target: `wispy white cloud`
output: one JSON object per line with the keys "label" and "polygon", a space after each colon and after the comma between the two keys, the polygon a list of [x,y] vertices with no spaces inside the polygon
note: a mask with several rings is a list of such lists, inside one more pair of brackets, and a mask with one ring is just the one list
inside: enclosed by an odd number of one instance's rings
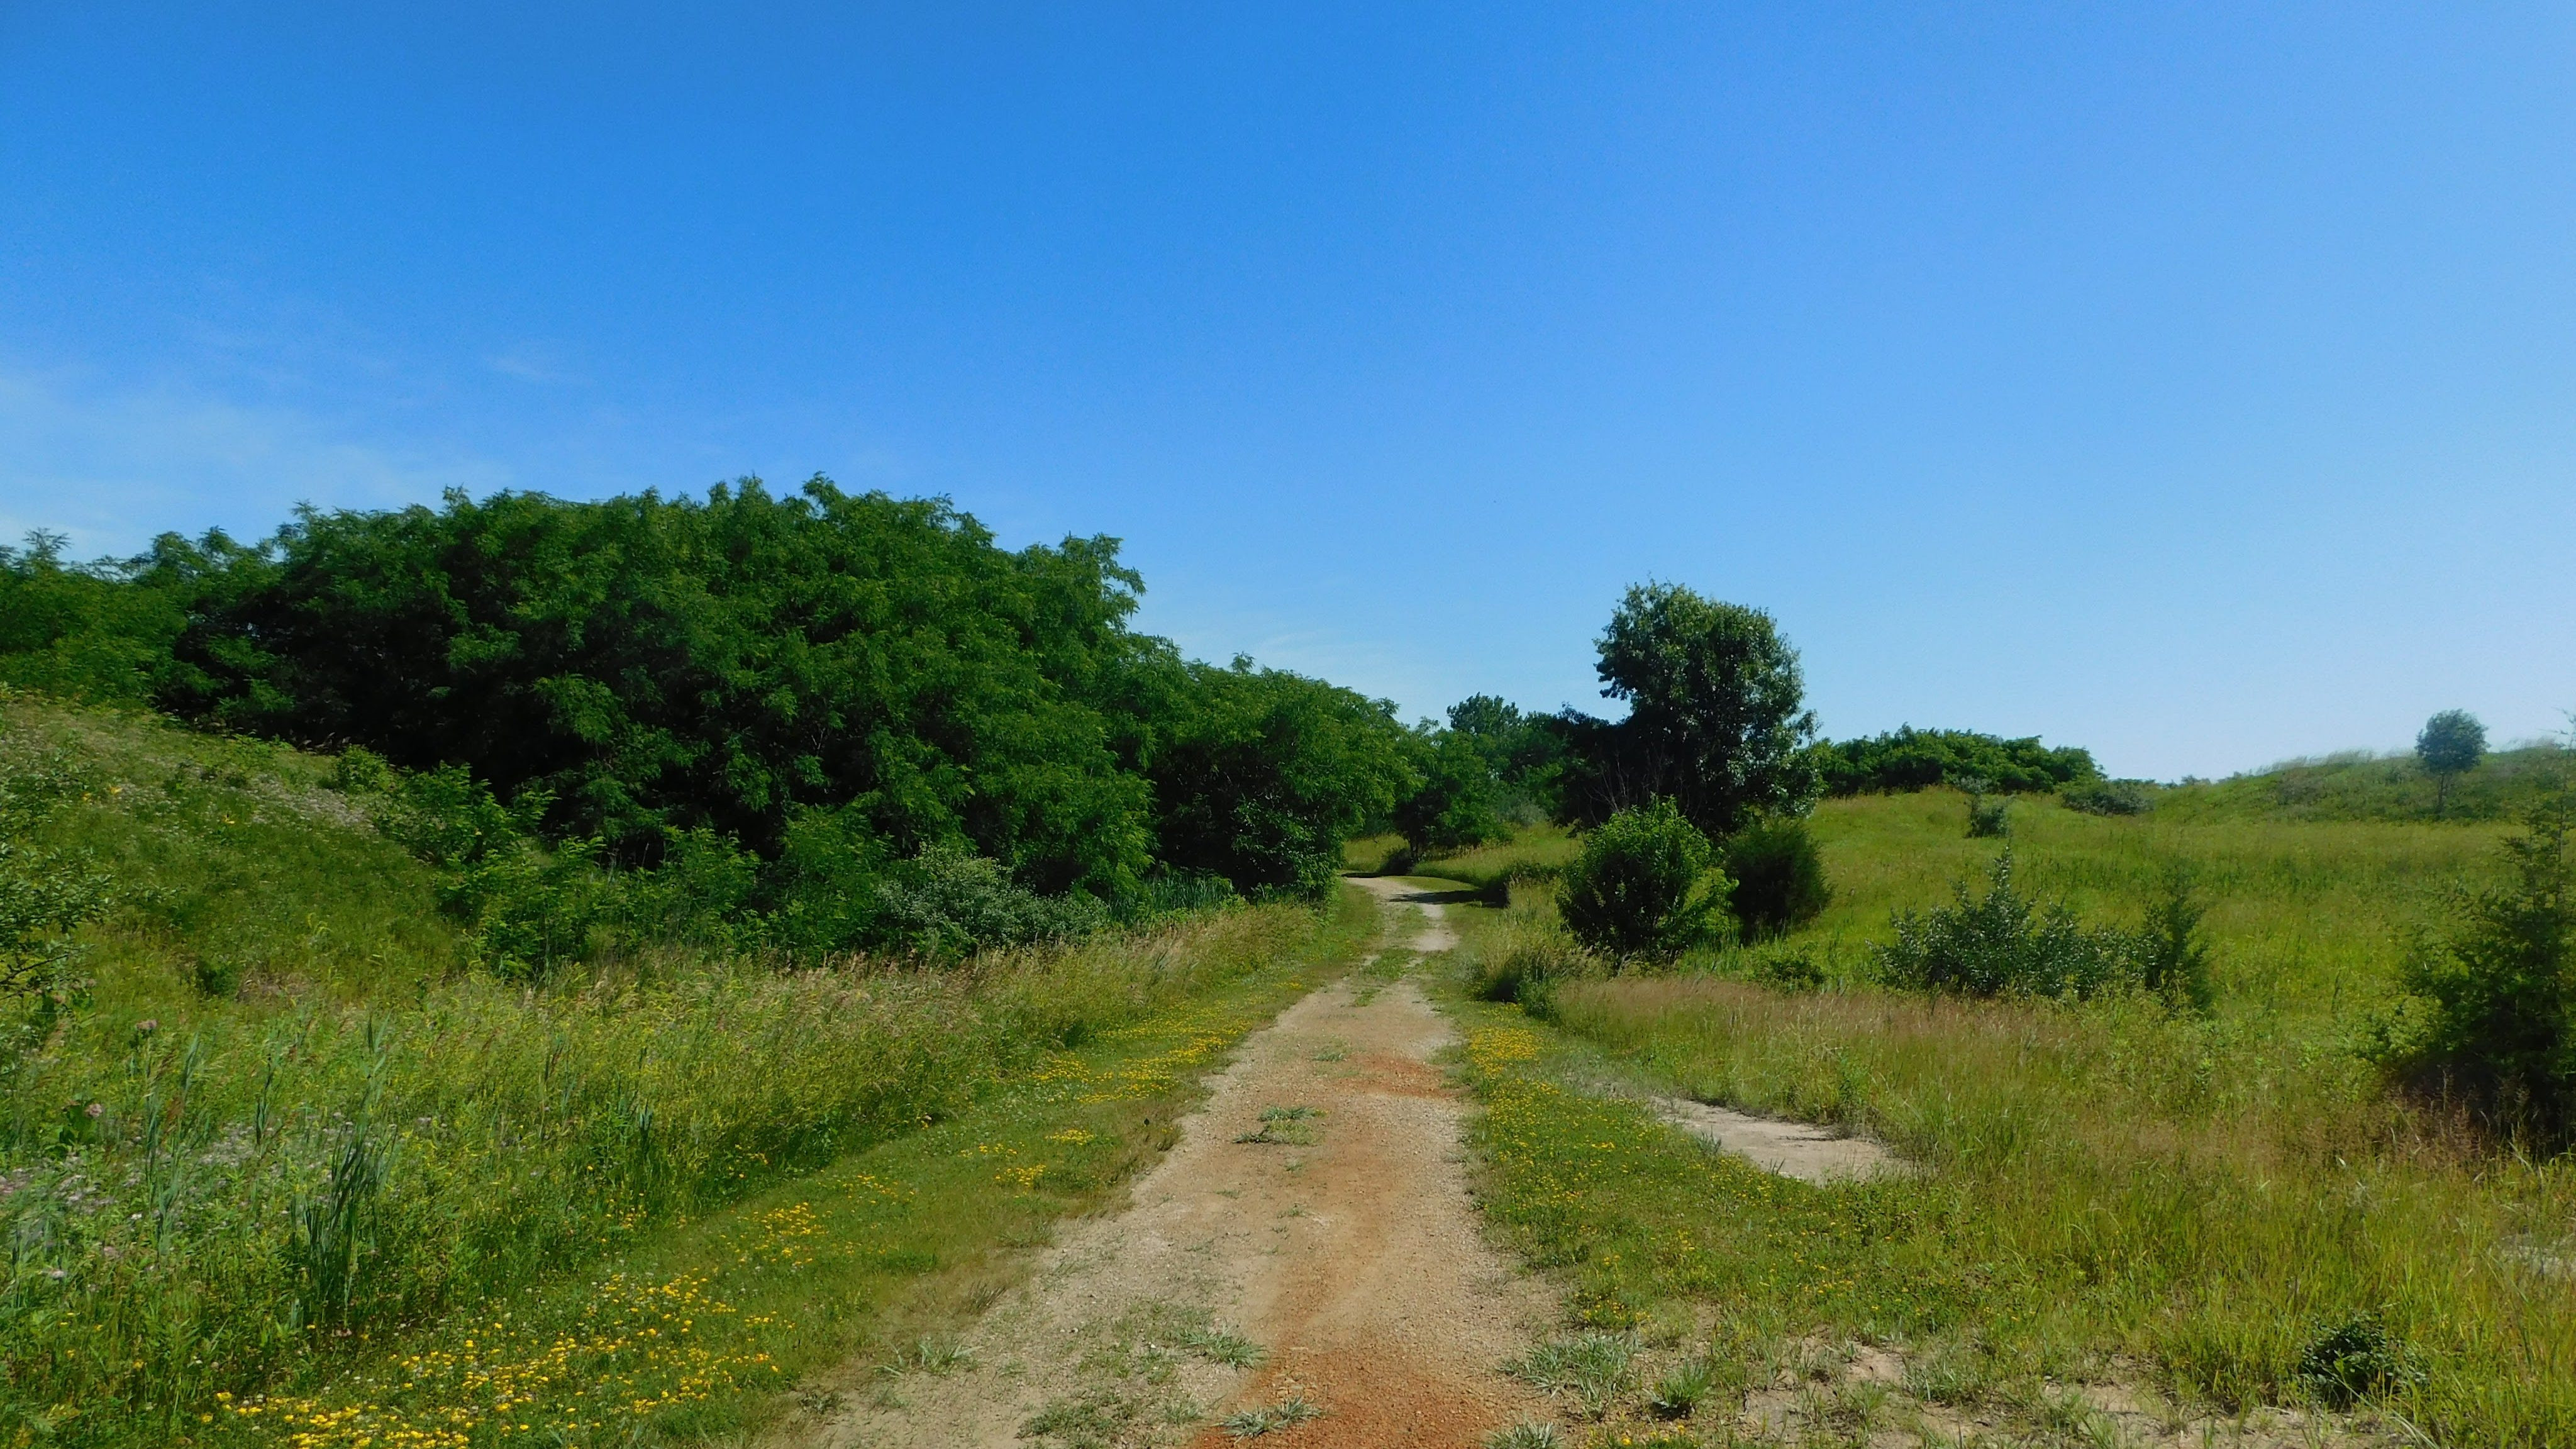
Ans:
{"label": "wispy white cloud", "polygon": [[179,389],[117,390],[79,373],[0,369],[0,533],[12,538],[37,526],[68,534],[74,554],[130,553],[163,531],[197,532],[214,525],[248,536],[266,532],[300,501],[327,506],[384,506],[428,498],[454,486],[481,493],[511,484],[510,470],[491,460],[371,439],[328,417],[286,406],[246,404],[213,394]]}
{"label": "wispy white cloud", "polygon": [[553,356],[551,349],[528,346],[484,358],[485,366],[491,371],[520,381],[547,386],[585,385],[589,380]]}

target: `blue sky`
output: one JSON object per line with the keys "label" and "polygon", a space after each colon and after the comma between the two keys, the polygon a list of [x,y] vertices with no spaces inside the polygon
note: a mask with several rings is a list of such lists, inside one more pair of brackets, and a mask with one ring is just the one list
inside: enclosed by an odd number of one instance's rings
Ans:
{"label": "blue sky", "polygon": [[2505,738],[2562,727],[2576,673],[2576,14],[2563,7],[2007,6],[706,7],[0,4],[0,529],[60,528],[82,553],[131,551],[159,530],[265,532],[297,501],[366,508],[510,486],[579,497],[758,476],[950,495],[1013,543],[1108,532],[1149,581],[1144,623],[1207,658],[1245,651],[1432,711],[1472,691],[1599,709],[1589,647],[1623,585],[1653,576],[1771,609],[1799,647],[1828,733],[1951,724],[2089,745],[2118,773],[2212,775],[2344,746],[2402,746],[2432,710],[2468,707]]}

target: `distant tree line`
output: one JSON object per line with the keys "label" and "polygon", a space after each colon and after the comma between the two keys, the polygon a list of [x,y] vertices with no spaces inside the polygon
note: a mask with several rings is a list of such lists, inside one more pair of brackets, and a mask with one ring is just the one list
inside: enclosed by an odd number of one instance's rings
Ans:
{"label": "distant tree line", "polygon": [[1827,793],[1834,796],[1911,791],[1941,785],[1978,788],[1999,793],[2047,792],[2101,780],[2102,775],[2089,750],[2073,746],[2047,747],[2036,737],[2004,738],[1979,732],[1905,727],[1875,736],[1841,741],[1827,746],[1820,764]]}

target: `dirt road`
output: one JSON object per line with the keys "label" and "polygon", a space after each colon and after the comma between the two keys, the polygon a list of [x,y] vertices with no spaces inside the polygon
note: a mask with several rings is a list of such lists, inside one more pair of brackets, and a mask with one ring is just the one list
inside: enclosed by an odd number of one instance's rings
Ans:
{"label": "dirt road", "polygon": [[1261,1441],[1288,1449],[1478,1445],[1489,1431],[1541,1406],[1497,1370],[1546,1330],[1554,1299],[1486,1246],[1464,1184],[1459,1103],[1430,1059],[1453,1039],[1448,1024],[1397,970],[1416,955],[1456,944],[1434,905],[1412,902],[1399,882],[1361,880],[1386,902],[1392,945],[1373,966],[1302,1000],[1248,1040],[1169,1154],[1137,1183],[1129,1210],[1069,1228],[1028,1284],[992,1309],[949,1363],[905,1373],[824,1426],[814,1442],[832,1449],[1229,1444],[1228,1415],[1269,1412],[1277,1425]]}

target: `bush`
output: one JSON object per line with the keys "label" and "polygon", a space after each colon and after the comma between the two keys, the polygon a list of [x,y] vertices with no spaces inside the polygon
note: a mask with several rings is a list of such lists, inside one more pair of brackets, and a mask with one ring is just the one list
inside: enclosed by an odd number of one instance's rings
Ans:
{"label": "bush", "polygon": [[2532,1129],[2551,1146],[2565,1146],[2576,1126],[2576,900],[2567,845],[2576,792],[2563,777],[2556,789],[2529,812],[2525,834],[2504,844],[2514,878],[2504,887],[2459,897],[2454,927],[2444,938],[2421,946],[2405,965],[2404,985],[2427,1010],[2413,1038],[2387,1052],[2391,1065],[2410,1078],[2436,1078],[2446,1090],[2464,1091],[2506,1130]]}
{"label": "bush", "polygon": [[2143,930],[2133,939],[2130,953],[2141,985],[2174,1007],[2207,1014],[2216,1000],[2209,951],[2198,930],[2206,909],[2192,891],[2188,875],[2178,868],[2167,876],[2164,892],[2150,908]]}
{"label": "bush", "polygon": [[1972,900],[1964,883],[1954,887],[1954,904],[1921,914],[1899,911],[1892,920],[1897,940],[1877,950],[1884,978],[1894,985],[1980,997],[2091,995],[2132,976],[2131,939],[2121,932],[2087,930],[2061,906],[2039,911],[2013,888],[2013,858],[2008,850],[1995,861],[1984,897]]}
{"label": "bush", "polygon": [[1582,944],[1617,960],[1641,958],[1666,962],[1712,937],[1724,922],[1721,904],[1732,889],[1722,873],[1712,873],[1709,842],[1670,801],[1659,800],[1649,807],[1618,812],[1587,837],[1582,855],[1564,871],[1561,911],[1567,930]]}
{"label": "bush", "polygon": [[2009,834],[2009,807],[2006,801],[1990,794],[1980,784],[1969,788],[1966,833],[1969,838],[2001,838]]}
{"label": "bush", "polygon": [[1796,819],[1774,818],[1756,823],[1728,839],[1721,860],[1727,875],[1735,882],[1730,907],[1747,940],[1778,937],[1821,914],[1833,897],[1820,853],[1805,823]]}
{"label": "bush", "polygon": [[2348,1410],[2364,1399],[2378,1397],[2416,1384],[2424,1375],[2412,1348],[2392,1334],[2376,1314],[2363,1312],[2321,1331],[2303,1350],[2296,1371],[2297,1380],[2331,1409]]}
{"label": "bush", "polygon": [[1107,910],[1089,897],[1043,898],[1014,883],[998,864],[959,846],[941,846],[897,867],[877,889],[882,910],[878,930],[885,944],[926,957],[953,960],[980,950],[1031,944],[1082,934],[1107,923]]}
{"label": "bush", "polygon": [[1795,993],[1821,990],[1827,981],[1826,970],[1805,949],[1773,949],[1754,956],[1746,970],[1750,979],[1776,990]]}
{"label": "bush", "polygon": [[2059,800],[2069,808],[2084,813],[2105,816],[2132,816],[2148,813],[2154,805],[2153,783],[2141,780],[2123,779],[2086,781],[2070,785],[2059,791]]}

